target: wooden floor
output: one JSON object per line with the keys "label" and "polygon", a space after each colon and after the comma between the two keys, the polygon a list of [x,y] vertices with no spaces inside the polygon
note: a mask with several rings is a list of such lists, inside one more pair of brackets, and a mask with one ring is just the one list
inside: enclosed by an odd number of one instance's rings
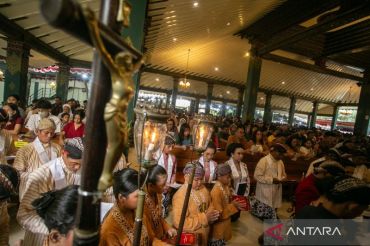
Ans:
{"label": "wooden floor", "polygon": [[[233,239],[227,244],[230,245],[240,246],[251,245],[258,245],[257,241],[259,236],[263,233],[263,225],[261,221],[253,216],[247,212],[242,212],[240,219],[236,222],[232,223],[233,235]],[[11,226],[10,245],[13,246],[17,240],[23,239],[24,235],[24,231],[18,224],[16,221],[16,207],[12,207],[9,212],[11,217]],[[278,210],[278,214],[280,218],[288,218],[289,214],[286,211],[289,206],[289,203],[284,203],[282,207]]]}

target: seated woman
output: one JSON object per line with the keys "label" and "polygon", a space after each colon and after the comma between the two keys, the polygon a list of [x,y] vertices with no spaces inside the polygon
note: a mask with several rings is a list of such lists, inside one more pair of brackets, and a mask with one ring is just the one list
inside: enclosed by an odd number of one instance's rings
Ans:
{"label": "seated woman", "polygon": [[306,159],[311,159],[316,156],[316,153],[313,147],[313,144],[312,140],[308,139],[306,139],[303,144],[300,148],[299,151],[301,156]]}
{"label": "seated woman", "polygon": [[265,143],[263,136],[263,134],[261,130],[256,130],[254,133],[250,142],[250,146],[251,144],[250,150],[251,154],[260,154],[267,155],[269,151],[268,148],[268,147]]}
{"label": "seated woman", "polygon": [[[7,155],[11,154],[12,138],[11,134],[7,133],[7,132],[2,130],[1,132],[0,130],[0,163],[7,163],[6,156],[9,156]],[[0,108],[0,129],[4,129],[4,128],[8,121],[8,115],[4,109]]]}
{"label": "seated woman", "polygon": [[190,126],[186,123],[183,123],[180,128],[180,131],[176,138],[176,145],[178,145],[186,149],[187,146],[191,146],[193,143],[192,139]]}
{"label": "seated woman", "polygon": [[70,121],[70,114],[68,113],[62,113],[60,120],[61,120],[61,129],[65,128],[63,127],[66,126]]}
{"label": "seated woman", "polygon": [[295,161],[300,157],[301,157],[300,149],[301,145],[301,141],[298,136],[294,135],[293,135],[289,137],[286,142],[289,148],[287,152],[287,156],[292,160]]}
{"label": "seated woman", "polygon": [[216,152],[216,148],[214,144],[213,143],[209,143],[199,160],[199,163],[203,166],[205,173],[204,179],[204,183],[210,183],[216,179],[216,170],[217,164],[216,162],[212,160]]}
{"label": "seated woman", "polygon": [[[101,226],[100,235],[100,239],[99,246],[106,246],[115,245],[118,246],[130,246],[133,244],[134,236],[134,232],[135,210],[137,206],[138,198],[138,172],[133,169],[125,168],[114,173],[113,192],[116,199],[115,204],[106,216]],[[144,215],[140,244],[141,246],[157,245],[167,245],[163,242],[150,236],[147,229],[148,221]]]}
{"label": "seated woman", "polygon": [[23,124],[23,120],[21,116],[20,115],[17,105],[13,104],[10,103],[3,106],[3,109],[7,112],[8,116],[8,121],[5,126],[3,131],[9,134],[14,135],[18,135],[20,132],[22,128]]}
{"label": "seated woman", "polygon": [[228,146],[233,143],[237,143],[242,144],[242,145],[245,151],[246,150],[248,149],[250,145],[247,141],[245,137],[244,130],[245,129],[241,126],[239,126],[233,135],[229,136],[228,140],[227,145]]}
{"label": "seated woman", "polygon": [[85,116],[85,114],[81,109],[80,111],[76,111],[76,112],[73,117],[73,121],[72,121],[66,125],[64,127],[61,134],[60,133],[60,138],[61,142],[64,142],[64,139],[69,138],[75,138],[80,137],[81,139],[84,135],[85,126],[82,120]]}
{"label": "seated woman", "polygon": [[43,196],[35,200],[32,204],[35,208],[37,213],[44,221],[45,226],[48,228],[49,234],[45,240],[43,245],[46,246],[60,245],[71,246],[73,245],[73,230],[75,222],[75,217],[77,208],[78,194],[78,186],[71,185],[59,190],[53,191],[48,192],[43,194]]}
{"label": "seated woman", "polygon": [[70,105],[68,104],[64,104],[63,107],[63,112],[61,112],[58,116],[58,118],[61,118],[61,116],[63,113],[67,113],[70,114],[70,118],[74,117],[73,116],[72,110]]}
{"label": "seated woman", "polygon": [[147,193],[145,199],[145,207],[144,212],[147,219],[148,217],[148,230],[157,238],[161,240],[171,239],[176,236],[177,232],[174,228],[170,226],[162,216],[162,198],[163,188],[165,187],[167,178],[167,171],[161,166],[157,165],[153,168],[149,172],[146,188],[147,188]]}
{"label": "seated woman", "polygon": [[[244,150],[243,145],[239,143],[232,143],[227,147],[226,153],[230,158],[226,163],[230,165],[232,172],[232,179],[231,183],[234,190],[234,195],[241,195],[248,196],[250,188],[250,180],[247,165],[242,162]],[[236,221],[240,216],[240,212],[232,216],[232,221]]]}

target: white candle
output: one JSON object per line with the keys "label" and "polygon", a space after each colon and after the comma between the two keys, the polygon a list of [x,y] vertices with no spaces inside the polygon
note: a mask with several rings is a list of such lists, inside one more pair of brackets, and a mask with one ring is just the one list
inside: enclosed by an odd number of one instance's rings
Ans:
{"label": "white candle", "polygon": [[202,147],[203,143],[204,135],[204,127],[202,127],[199,129],[200,133],[199,136],[200,134],[200,138],[198,146],[199,148]]}
{"label": "white candle", "polygon": [[148,160],[146,161],[150,160],[150,156],[153,149],[154,149],[154,145],[155,144],[151,143],[149,144],[144,157],[144,160]]}

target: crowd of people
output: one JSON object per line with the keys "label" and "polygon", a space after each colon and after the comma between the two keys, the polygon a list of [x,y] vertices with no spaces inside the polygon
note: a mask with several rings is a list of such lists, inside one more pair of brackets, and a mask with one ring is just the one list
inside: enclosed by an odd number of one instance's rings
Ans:
{"label": "crowd of people", "polygon": [[[185,150],[192,149],[193,140],[192,135],[197,123],[196,117],[173,113],[167,121],[167,132],[161,148],[155,155],[159,164],[148,171],[142,232],[140,245],[173,245],[177,235],[188,185],[191,189],[183,230],[198,239],[201,245],[225,245],[232,237],[232,223],[241,218],[241,213],[247,211],[261,220],[279,218],[277,211],[282,205],[283,183],[290,179],[283,162],[287,159],[309,163],[307,170],[295,191],[295,212],[291,215],[301,219],[354,218],[365,213],[370,203],[370,142],[368,137],[347,135],[336,132],[327,132],[316,129],[293,128],[289,126],[247,122],[242,124],[238,117],[215,117],[213,136],[196,163],[188,163],[183,167],[184,184],[178,184],[179,165],[173,149]],[[13,125],[22,124],[35,138],[31,143],[18,149],[13,165],[0,165],[0,229],[0,245],[7,245],[9,238],[9,220],[6,201],[13,195],[19,196],[18,223],[26,230],[22,245],[71,245],[77,202],[77,187],[80,183],[80,172],[82,155],[84,150],[83,135],[84,108],[79,108],[70,99],[65,105],[57,99],[54,105],[45,100],[38,100],[23,117],[15,106],[17,102],[7,104],[0,113],[0,123],[3,129],[9,125],[10,111],[18,112]],[[139,185],[139,176],[145,174],[127,166],[123,157],[115,168],[113,187],[107,190],[103,201],[110,205],[108,211],[102,215],[102,224],[100,230],[100,245],[132,245],[134,238],[135,210],[137,206]],[[223,163],[217,163],[214,157],[218,151],[224,151],[229,159]],[[259,158],[254,170],[244,162],[251,156]],[[193,172],[195,177],[190,185],[190,177]]]}
{"label": "crowd of people", "polygon": [[33,100],[31,105],[25,109],[23,107],[18,95],[10,95],[2,106],[3,114],[7,119],[6,125],[2,128],[2,132],[12,135],[16,135],[24,133],[33,134],[37,127],[41,119],[47,118],[52,120],[55,124],[56,128],[55,133],[59,135],[62,143],[65,138],[83,137],[84,131],[85,114],[87,109],[87,101],[84,101],[82,105],[74,99],[69,99],[64,104],[60,97],[56,96],[53,104],[47,99],[37,99]]}

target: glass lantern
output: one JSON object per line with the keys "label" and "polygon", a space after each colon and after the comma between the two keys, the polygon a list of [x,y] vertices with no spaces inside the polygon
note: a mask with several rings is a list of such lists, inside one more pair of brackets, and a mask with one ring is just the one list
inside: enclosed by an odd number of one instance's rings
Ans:
{"label": "glass lantern", "polygon": [[157,164],[157,161],[155,155],[160,149],[164,141],[166,133],[166,121],[170,116],[169,111],[160,107],[153,105],[146,104],[142,104],[135,107],[136,119],[134,129],[134,142],[138,161],[142,168],[148,169],[152,166]]}
{"label": "glass lantern", "polygon": [[193,138],[194,150],[201,152],[205,150],[211,138],[214,131],[214,122],[212,117],[211,116],[203,115],[199,115],[195,118],[197,122],[194,126],[193,129]]}

